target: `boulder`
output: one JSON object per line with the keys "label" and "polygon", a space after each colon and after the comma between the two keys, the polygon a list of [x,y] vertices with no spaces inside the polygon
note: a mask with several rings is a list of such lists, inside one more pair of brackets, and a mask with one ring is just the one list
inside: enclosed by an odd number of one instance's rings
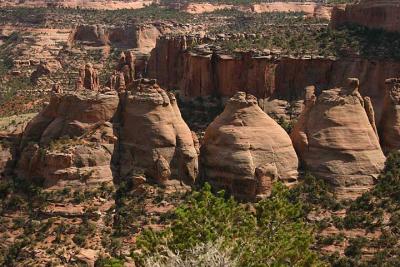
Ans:
{"label": "boulder", "polygon": [[266,196],[270,193],[272,181],[278,179],[289,185],[297,181],[298,159],[288,134],[258,106],[257,100],[254,96],[239,91],[228,101],[224,111],[207,128],[201,149],[202,178],[216,187],[225,189],[240,199],[252,199]]}
{"label": "boulder", "polygon": [[314,87],[306,88],[305,108],[293,130],[291,136],[294,145],[300,159],[306,168],[318,177],[323,178],[333,186],[339,198],[355,198],[373,186],[376,178],[384,167],[385,157],[381,149],[373,121],[372,106],[364,101],[359,92],[359,81],[355,79],[348,79],[344,87],[325,90],[317,98],[314,93]]}
{"label": "boulder", "polygon": [[386,92],[384,100],[383,109],[383,114],[380,125],[380,134],[382,147],[385,152],[389,152],[394,151],[400,149],[400,79],[387,79],[386,82]]}
{"label": "boulder", "polygon": [[175,98],[173,94],[168,93],[158,86],[154,80],[143,79],[138,81],[133,90],[127,94],[122,105],[121,134],[122,149],[121,158],[121,177],[133,176],[137,168],[141,170],[149,177],[161,184],[165,184],[172,179],[177,179],[187,184],[191,184],[195,181],[198,171],[198,155],[196,151],[195,143],[191,131],[182,118]]}

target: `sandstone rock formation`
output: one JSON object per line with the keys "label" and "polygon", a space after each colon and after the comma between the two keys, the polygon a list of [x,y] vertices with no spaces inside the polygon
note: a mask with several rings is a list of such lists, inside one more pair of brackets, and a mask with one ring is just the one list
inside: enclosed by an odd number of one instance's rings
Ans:
{"label": "sandstone rock formation", "polygon": [[182,5],[176,6],[181,10],[193,14],[199,14],[217,11],[217,10],[230,9],[235,9],[246,12],[264,13],[281,12],[301,12],[305,14],[310,17],[315,17],[329,20],[332,8],[332,7],[313,2],[305,2],[301,3],[292,1],[293,2],[289,2],[277,1],[276,2],[256,3],[257,4],[243,5],[222,4],[200,3],[191,3],[189,2]]}
{"label": "sandstone rock formation", "polygon": [[399,1],[395,0],[363,0],[358,3],[335,7],[332,12],[331,27],[336,28],[347,23],[353,23],[372,28],[380,28],[389,31],[396,32],[400,32],[400,18],[398,15],[400,12],[400,8]]}
{"label": "sandstone rock formation", "polygon": [[122,107],[121,132],[121,145],[122,149],[120,165],[121,165],[121,177],[125,177],[132,176],[138,170],[142,171],[157,182],[163,184],[167,183],[171,179],[177,179],[187,184],[191,184],[195,181],[198,171],[198,156],[195,145],[195,141],[190,130],[182,118],[174,96],[166,92],[157,85],[154,80],[150,80],[143,79],[137,81],[132,91],[128,93],[123,101]]}
{"label": "sandstone rock formation", "polygon": [[49,187],[57,185],[72,184],[76,186],[88,183],[98,184],[102,182],[112,182],[113,178],[110,165],[116,139],[111,121],[117,109],[119,101],[117,94],[97,94],[91,91],[83,91],[75,94],[52,94],[49,105],[28,124],[22,137],[21,146],[21,153],[17,169],[18,175],[27,179],[44,178],[45,185]]}
{"label": "sandstone rock formation", "polygon": [[366,111],[363,99],[359,93],[359,81],[355,79],[349,79],[344,87],[323,91],[321,95],[316,98],[312,87],[307,88],[305,100],[305,108],[291,135],[292,140],[300,159],[304,163],[305,168],[317,176],[324,179],[335,187],[339,198],[354,198],[370,188],[384,166],[385,158],[381,149],[377,135],[369,118],[374,115],[368,113],[369,107]]}
{"label": "sandstone rock formation", "polygon": [[82,67],[79,71],[79,75],[76,84],[76,89],[79,90],[86,89],[96,91],[100,90],[99,89],[99,79],[97,70],[94,69],[92,64],[88,63],[87,63],[83,69]]}
{"label": "sandstone rock formation", "polygon": [[394,151],[400,149],[400,79],[387,79],[386,82],[386,93],[383,108],[383,114],[380,126],[380,134],[382,147],[385,152],[389,152]]}
{"label": "sandstone rock formation", "polygon": [[38,83],[39,78],[45,75],[48,75],[55,72],[56,71],[61,68],[60,63],[41,62],[36,68],[37,69],[33,72],[32,73],[30,77],[30,80],[32,84],[37,85]]}
{"label": "sandstone rock formation", "polygon": [[238,198],[252,199],[270,194],[272,180],[279,179],[288,184],[295,182],[297,178],[298,159],[289,136],[279,125],[258,107],[256,97],[239,91],[228,102],[223,113],[214,120],[207,128],[201,152],[202,175],[204,179],[217,187],[226,189]]}
{"label": "sandstone rock formation", "polygon": [[103,26],[99,25],[77,25],[72,31],[69,37],[68,43],[69,42],[71,46],[74,42],[78,41],[89,42],[97,46],[103,46],[108,44],[108,37]]}
{"label": "sandstone rock formation", "polygon": [[259,99],[292,101],[301,98],[303,89],[313,83],[319,91],[332,88],[347,78],[355,77],[360,80],[362,95],[369,96],[374,107],[376,120],[378,124],[381,118],[385,88],[385,80],[392,77],[396,77],[400,71],[400,63],[389,60],[376,60],[348,58],[335,59],[314,57],[310,58],[291,58],[273,54],[260,56],[250,52],[233,55],[224,55],[217,51],[213,51],[206,47],[199,51],[188,51],[187,47],[194,41],[201,43],[201,38],[176,36],[178,37],[167,36],[159,39],[155,48],[152,52],[148,66],[148,76],[157,79],[160,85],[168,89],[179,89],[182,100],[189,100],[199,97],[214,95],[225,97],[230,97],[240,90],[252,94]]}

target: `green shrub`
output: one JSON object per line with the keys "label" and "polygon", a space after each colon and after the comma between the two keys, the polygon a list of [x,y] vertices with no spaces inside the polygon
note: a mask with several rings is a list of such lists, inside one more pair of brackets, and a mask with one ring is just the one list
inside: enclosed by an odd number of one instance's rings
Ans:
{"label": "green shrub", "polygon": [[232,198],[225,199],[223,190],[215,195],[211,191],[211,187],[207,184],[200,191],[192,193],[185,203],[176,210],[170,227],[160,232],[149,230],[144,231],[138,238],[137,245],[143,254],[133,254],[142,264],[146,258],[156,254],[166,254],[166,251],[172,251],[179,254],[184,258],[190,250],[201,244],[214,243],[222,239],[221,248],[232,248],[232,255],[237,261],[239,266],[314,266],[320,264],[315,253],[310,250],[313,239],[312,230],[304,223],[302,207],[299,203],[292,203],[289,199],[290,191],[280,183],[276,183],[270,198],[261,201],[254,205],[254,210],[247,205],[238,203]]}

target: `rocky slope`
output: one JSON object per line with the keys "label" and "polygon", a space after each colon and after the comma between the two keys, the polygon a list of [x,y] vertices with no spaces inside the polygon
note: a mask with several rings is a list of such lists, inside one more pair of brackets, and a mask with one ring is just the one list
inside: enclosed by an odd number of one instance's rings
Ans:
{"label": "rocky slope", "polygon": [[286,132],[272,119],[259,108],[255,96],[238,91],[228,102],[223,113],[216,118],[207,128],[201,149],[202,178],[218,188],[223,188],[237,197],[243,199],[254,199],[258,197],[264,197],[270,195],[272,182],[279,180],[289,184],[296,182],[297,178],[298,160],[290,139]]}

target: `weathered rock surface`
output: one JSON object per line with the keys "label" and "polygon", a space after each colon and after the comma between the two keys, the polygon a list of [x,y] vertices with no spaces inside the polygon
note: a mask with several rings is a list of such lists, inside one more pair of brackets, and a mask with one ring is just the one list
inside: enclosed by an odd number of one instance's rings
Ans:
{"label": "weathered rock surface", "polygon": [[22,137],[20,158],[18,163],[17,172],[21,176],[29,179],[44,178],[46,187],[66,185],[66,184],[76,186],[92,183],[111,182],[113,178],[110,165],[116,139],[111,121],[117,109],[119,101],[117,94],[97,94],[91,91],[86,90],[78,93],[62,94],[52,94],[49,105],[28,124]]}
{"label": "weathered rock surface", "polygon": [[400,18],[398,15],[400,12],[400,5],[398,0],[363,0],[356,4],[349,4],[345,6],[340,6],[333,8],[332,14],[331,27],[336,28],[347,23],[353,23],[372,28],[378,28],[394,32],[400,32]]}
{"label": "weathered rock surface", "polygon": [[192,134],[190,130],[182,118],[174,96],[166,92],[157,85],[154,80],[147,80],[143,79],[138,81],[133,90],[127,94],[124,100],[121,123],[121,144],[123,152],[121,154],[121,177],[133,176],[138,169],[142,170],[145,174],[161,184],[167,183],[172,178],[180,180],[188,184],[192,184],[195,180],[198,172],[198,158]]}
{"label": "weathered rock surface", "polygon": [[394,151],[400,149],[400,79],[387,79],[386,82],[386,93],[383,108],[383,114],[380,126],[380,134],[382,147],[385,152],[389,152]]}
{"label": "weathered rock surface", "polygon": [[313,86],[307,88],[305,100],[305,108],[291,135],[292,140],[300,159],[304,163],[305,167],[318,177],[325,179],[335,187],[339,198],[354,198],[372,187],[376,178],[384,167],[385,157],[381,149],[377,135],[369,119],[372,115],[367,113],[363,99],[358,91],[360,81],[350,78],[344,87],[324,91],[316,99]]}
{"label": "weathered rock surface", "polygon": [[378,124],[381,118],[385,88],[385,80],[392,77],[397,77],[400,72],[400,63],[389,60],[373,60],[354,58],[331,59],[327,58],[293,58],[270,55],[260,56],[254,55],[250,52],[233,55],[224,55],[206,49],[201,52],[188,51],[187,47],[196,39],[199,44],[202,40],[186,37],[172,37],[168,36],[158,40],[150,58],[148,66],[148,76],[157,79],[160,85],[168,89],[179,89],[181,99],[188,100],[204,96],[217,95],[223,97],[231,97],[238,91],[244,91],[259,98],[272,100],[276,99],[290,101],[301,98],[304,88],[311,84],[315,85],[318,92],[331,88],[341,83],[348,78],[355,77],[360,80],[362,95],[370,97],[376,114],[376,120]]}
{"label": "weathered rock surface", "polygon": [[82,67],[79,71],[79,75],[76,84],[76,89],[79,90],[86,89],[96,91],[100,90],[99,89],[99,79],[97,70],[95,69],[91,63],[87,63],[83,69]]}
{"label": "weathered rock surface", "polygon": [[226,189],[234,195],[240,198],[253,199],[258,196],[264,196],[270,193],[272,180],[279,179],[289,184],[297,180],[298,160],[290,139],[287,133],[271,118],[260,109],[254,96],[239,91],[228,102],[223,113],[212,122],[207,129],[201,149],[202,176],[207,181],[217,187]]}
{"label": "weathered rock surface", "polygon": [[77,93],[57,94],[52,94],[50,101],[47,107],[34,118],[27,126],[23,135],[22,144],[24,145],[30,142],[37,142],[46,145],[52,141],[64,137],[73,138],[81,136],[89,130],[93,129],[99,124],[111,121],[118,107],[119,100],[117,94],[99,94],[86,90]]}

